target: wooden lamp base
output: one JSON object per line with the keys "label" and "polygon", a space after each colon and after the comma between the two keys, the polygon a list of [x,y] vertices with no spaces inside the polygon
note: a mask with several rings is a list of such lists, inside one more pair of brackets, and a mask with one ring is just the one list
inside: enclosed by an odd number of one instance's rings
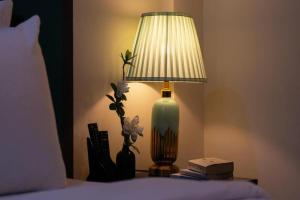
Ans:
{"label": "wooden lamp base", "polygon": [[161,165],[155,164],[149,168],[149,176],[168,177],[170,176],[170,174],[176,173],[180,170],[179,169],[176,165]]}

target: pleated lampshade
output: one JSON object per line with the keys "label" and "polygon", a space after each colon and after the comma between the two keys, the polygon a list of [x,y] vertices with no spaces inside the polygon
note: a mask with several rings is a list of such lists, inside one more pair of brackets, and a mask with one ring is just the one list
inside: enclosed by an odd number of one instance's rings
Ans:
{"label": "pleated lampshade", "polygon": [[173,12],[152,12],[142,14],[133,48],[133,55],[136,55],[132,66],[127,70],[126,80],[131,81],[176,81],[199,82],[206,82],[206,76],[199,42],[193,19],[189,16],[183,13]]}

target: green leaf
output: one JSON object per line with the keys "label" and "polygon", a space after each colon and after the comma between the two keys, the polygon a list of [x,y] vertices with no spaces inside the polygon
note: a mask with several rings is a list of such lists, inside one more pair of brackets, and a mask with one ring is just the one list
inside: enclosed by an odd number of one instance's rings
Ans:
{"label": "green leaf", "polygon": [[127,101],[127,98],[125,94],[122,94],[121,99],[122,100]]}
{"label": "green leaf", "polygon": [[117,102],[115,103],[117,108],[121,108],[124,107],[123,103],[121,102]]}
{"label": "green leaf", "polygon": [[118,97],[118,101],[116,102],[121,103],[123,99],[121,98],[123,97]]}
{"label": "green leaf", "polygon": [[115,105],[118,113],[122,113],[120,111],[122,108],[123,107],[125,106],[121,103],[120,102],[116,102]]}
{"label": "green leaf", "polygon": [[112,83],[111,82],[111,86],[114,91],[114,93],[117,93],[117,88],[116,84]]}
{"label": "green leaf", "polygon": [[128,59],[128,61],[131,60],[137,56],[138,55],[135,55],[133,56]]}
{"label": "green leaf", "polygon": [[115,103],[111,103],[109,106],[109,109],[112,110],[116,110],[117,108],[116,104]]}
{"label": "green leaf", "polygon": [[126,50],[125,57],[126,61],[127,61],[131,58],[132,54],[129,50]]}
{"label": "green leaf", "polygon": [[112,101],[115,102],[115,100],[112,96],[107,94],[106,96]]}

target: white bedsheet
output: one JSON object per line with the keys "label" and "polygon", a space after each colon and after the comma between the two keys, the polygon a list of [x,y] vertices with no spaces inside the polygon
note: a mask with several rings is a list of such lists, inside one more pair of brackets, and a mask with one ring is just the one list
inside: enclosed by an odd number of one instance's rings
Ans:
{"label": "white bedsheet", "polygon": [[111,183],[96,183],[90,182],[72,181],[66,188],[57,190],[36,192],[14,195],[4,196],[0,197],[0,200],[113,200],[117,199],[124,200],[134,200],[136,199],[147,200],[203,200],[259,200],[268,199],[259,187],[251,183],[239,181],[196,181],[181,180],[166,178],[146,178],[144,179],[137,179],[126,181]]}

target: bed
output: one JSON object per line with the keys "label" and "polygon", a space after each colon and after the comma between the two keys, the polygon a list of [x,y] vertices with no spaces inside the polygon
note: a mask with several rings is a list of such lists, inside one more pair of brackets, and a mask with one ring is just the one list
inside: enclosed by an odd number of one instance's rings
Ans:
{"label": "bed", "polygon": [[175,199],[236,200],[269,199],[261,188],[249,182],[237,181],[202,181],[180,180],[168,178],[147,178],[109,183],[86,182],[66,178],[65,164],[63,160],[57,132],[57,127],[44,59],[39,43],[40,21],[39,16],[34,16],[14,27],[9,27],[13,4],[11,0],[0,1],[0,131],[0,200],[45,200],[49,199],[68,200],[86,199],[90,200],[99,199],[162,199],[166,200]]}
{"label": "bed", "polygon": [[122,199],[126,200],[139,199],[148,200],[152,199],[161,200],[202,200],[200,199],[209,200],[262,200],[266,198],[262,190],[253,184],[247,182],[231,181],[210,181],[200,182],[184,180],[177,180],[165,178],[145,178],[111,183],[101,183],[85,182],[72,180],[68,180],[68,184],[67,188],[48,191],[33,192],[24,194],[11,195],[2,197],[0,197],[1,200],[46,200],[50,199],[63,200],[75,200],[90,199],[88,200],[104,199],[108,200],[113,199]]}

